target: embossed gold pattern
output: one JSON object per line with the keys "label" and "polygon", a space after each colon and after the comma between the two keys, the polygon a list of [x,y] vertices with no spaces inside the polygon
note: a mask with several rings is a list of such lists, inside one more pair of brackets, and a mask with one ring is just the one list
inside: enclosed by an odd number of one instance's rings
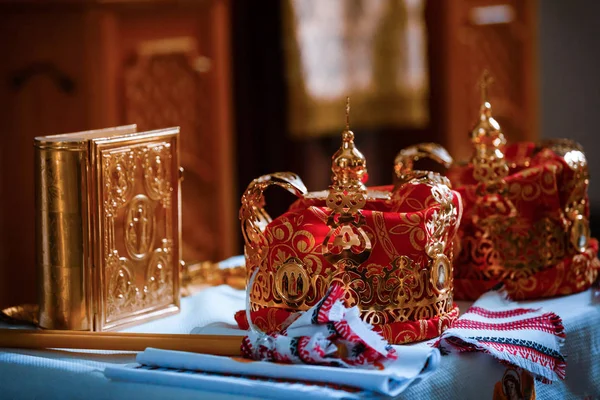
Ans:
{"label": "embossed gold pattern", "polygon": [[154,237],[154,229],[155,225],[154,218],[154,211],[151,203],[147,196],[143,194],[137,194],[129,203],[127,210],[127,215],[125,221],[125,241],[129,256],[139,259],[147,258]]}
{"label": "embossed gold pattern", "polygon": [[40,272],[40,326],[51,329],[108,330],[178,311],[179,303],[179,191],[178,128],[136,133],[135,125],[111,129],[36,138],[36,180],[38,268]]}
{"label": "embossed gold pattern", "polygon": [[[100,152],[104,160],[101,174],[104,179],[103,197],[105,229],[104,233],[105,275],[109,283],[105,299],[104,324],[109,325],[115,321],[133,315],[136,311],[174,302],[173,283],[173,268],[166,267],[179,262],[179,257],[172,259],[173,243],[171,199],[174,181],[173,175],[166,172],[173,156],[173,142],[159,142],[134,146],[126,148],[107,149]],[[124,216],[125,228],[121,238],[131,258],[120,255],[115,224],[122,213]],[[164,235],[159,241],[159,245],[155,248],[155,207],[162,208]],[[143,187],[148,195],[142,193],[132,196],[137,178],[144,182]],[[151,250],[153,255],[148,260],[144,271],[134,272],[139,266],[133,265],[137,260],[146,260]],[[142,275],[141,281],[136,275]]]}
{"label": "embossed gold pattern", "polygon": [[264,261],[268,248],[268,244],[263,232],[272,219],[263,207],[265,202],[264,197],[264,191],[269,187],[273,185],[279,186],[294,194],[299,195],[305,194],[307,190],[300,178],[295,174],[288,172],[266,175],[254,180],[249,186],[242,197],[242,205],[240,209],[241,230],[246,244],[245,246],[246,266],[249,272],[252,271]]}
{"label": "embossed gold pattern", "polygon": [[567,206],[564,211],[569,227],[570,242],[574,248],[581,253],[585,252],[590,240],[590,233],[589,222],[585,216],[587,204],[586,197],[587,191],[589,184],[589,173],[587,160],[583,152],[583,148],[577,143],[571,140],[565,139],[555,139],[542,142],[538,147],[538,151],[544,148],[548,148],[558,155],[562,157],[569,168],[574,172],[575,176],[564,189],[570,192],[570,196],[567,200]]}

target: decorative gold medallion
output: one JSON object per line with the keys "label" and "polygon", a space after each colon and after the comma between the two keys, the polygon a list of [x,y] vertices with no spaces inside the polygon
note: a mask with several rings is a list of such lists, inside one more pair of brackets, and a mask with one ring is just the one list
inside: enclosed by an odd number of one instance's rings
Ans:
{"label": "decorative gold medallion", "polygon": [[582,214],[577,214],[574,219],[570,232],[570,239],[571,243],[578,251],[582,253],[586,251],[588,244],[590,235],[590,231],[589,224],[586,218]]}
{"label": "decorative gold medallion", "polygon": [[275,281],[277,293],[288,303],[295,304],[302,301],[308,292],[309,286],[309,278],[303,262],[299,258],[292,257],[285,261],[277,270]]}
{"label": "decorative gold medallion", "polygon": [[154,200],[163,200],[168,199],[170,190],[169,167],[170,150],[168,146],[160,145],[147,149],[143,157],[144,175],[144,182],[148,196]]}
{"label": "decorative gold medallion", "polygon": [[168,268],[171,262],[170,255],[165,250],[165,248],[158,248],[152,253],[146,273],[146,285],[143,287],[145,292],[156,300],[163,298],[165,298],[170,295],[167,283],[171,280],[170,272]]}
{"label": "decorative gold medallion", "polygon": [[136,296],[136,289],[132,281],[132,272],[133,266],[130,260],[125,257],[119,257],[116,253],[110,258],[109,267],[111,271],[108,289],[108,294],[113,300],[109,307],[109,314],[113,315],[118,313],[120,309],[128,303],[133,302]]}
{"label": "decorative gold medallion", "polygon": [[155,220],[154,219],[154,208],[149,198],[143,194],[139,194],[132,199],[128,207],[126,219],[125,235],[126,246],[129,254],[137,259],[142,259],[146,258],[153,245]]}
{"label": "decorative gold medallion", "polygon": [[436,256],[432,263],[431,268],[431,281],[433,289],[439,294],[443,294],[448,290],[450,286],[451,276],[452,271],[450,261],[447,256],[442,253]]}

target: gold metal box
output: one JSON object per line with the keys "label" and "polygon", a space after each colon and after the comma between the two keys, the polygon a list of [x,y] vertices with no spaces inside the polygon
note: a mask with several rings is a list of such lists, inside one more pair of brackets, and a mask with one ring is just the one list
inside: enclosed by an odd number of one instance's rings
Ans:
{"label": "gold metal box", "polygon": [[101,331],[121,328],[179,311],[180,217],[179,127],[137,133],[135,125],[100,130],[35,138],[36,222],[36,239],[39,309],[39,325],[44,328]]}

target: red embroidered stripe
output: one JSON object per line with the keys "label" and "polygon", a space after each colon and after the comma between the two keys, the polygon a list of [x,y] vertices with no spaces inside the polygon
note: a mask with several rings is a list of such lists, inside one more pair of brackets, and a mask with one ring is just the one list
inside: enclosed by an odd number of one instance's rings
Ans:
{"label": "red embroidered stripe", "polygon": [[536,350],[531,348],[515,345],[493,342],[481,342],[482,345],[489,347],[501,352],[506,352],[514,356],[522,358],[528,361],[553,370],[559,378],[564,379],[566,371],[566,363]]}
{"label": "red embroidered stripe", "polygon": [[[552,334],[556,334],[556,327],[552,320],[546,315],[541,315],[541,316],[520,320],[510,322],[500,323],[484,322],[465,319],[459,319],[453,324],[452,328],[499,331],[528,330],[535,330]],[[466,315],[462,318],[468,318]]]}
{"label": "red embroidered stripe", "polygon": [[318,315],[318,323],[325,323],[329,322],[329,313],[333,305],[336,301],[344,296],[344,291],[342,287],[334,283],[331,288],[325,299],[319,308]]}
{"label": "red embroidered stripe", "polygon": [[484,317],[497,319],[504,318],[508,318],[523,315],[528,313],[538,311],[535,309],[526,309],[520,308],[511,310],[501,311],[492,311],[476,306],[471,306],[465,314],[471,313],[479,315]]}

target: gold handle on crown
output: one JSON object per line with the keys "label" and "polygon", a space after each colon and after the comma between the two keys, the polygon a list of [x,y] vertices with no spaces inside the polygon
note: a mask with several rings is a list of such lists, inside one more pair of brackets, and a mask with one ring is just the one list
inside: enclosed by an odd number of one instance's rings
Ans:
{"label": "gold handle on crown", "polygon": [[439,295],[444,294],[451,290],[452,284],[452,246],[449,251],[450,258],[445,254],[449,241],[455,235],[462,212],[460,200],[457,208],[452,201],[454,197],[449,179],[435,172],[420,170],[414,170],[414,163],[424,158],[430,159],[449,169],[453,163],[453,159],[444,147],[434,143],[420,143],[401,150],[396,157],[394,164],[394,170],[396,177],[396,187],[415,180],[422,184],[430,186],[432,196],[439,205],[438,211],[431,213],[425,224],[425,230],[427,241],[425,248],[426,253],[430,260],[430,277],[433,290]]}
{"label": "gold handle on crown", "polygon": [[578,143],[569,139],[548,139],[538,143],[534,151],[534,154],[546,149],[550,150],[563,159],[574,175],[573,178],[574,183],[568,190],[569,195],[566,200],[566,205],[564,212],[568,222],[570,233],[570,241],[573,247],[581,253],[585,252],[588,248],[591,233],[589,225],[588,215],[587,192],[589,184],[589,169],[587,160],[582,146]]}
{"label": "gold handle on crown", "polygon": [[245,243],[246,265],[249,275],[253,271],[255,267],[260,265],[266,256],[268,245],[264,233],[265,228],[272,220],[264,208],[265,204],[264,191],[269,187],[273,185],[281,187],[293,194],[300,197],[306,194],[307,190],[303,182],[297,175],[290,172],[282,172],[262,176],[252,181],[249,185],[242,197],[242,203],[239,216],[241,223],[241,227]]}
{"label": "gold handle on crown", "polygon": [[413,179],[425,177],[431,173],[430,171],[414,170],[414,163],[424,158],[429,158],[440,164],[446,168],[450,168],[453,162],[452,158],[445,148],[438,144],[434,143],[421,143],[402,149],[397,155],[394,162],[394,171],[397,184],[403,184]]}

